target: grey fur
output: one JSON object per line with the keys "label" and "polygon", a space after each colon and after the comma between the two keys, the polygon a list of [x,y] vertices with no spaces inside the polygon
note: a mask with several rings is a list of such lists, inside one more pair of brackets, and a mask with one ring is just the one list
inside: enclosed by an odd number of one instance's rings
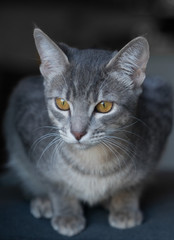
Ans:
{"label": "grey fur", "polygon": [[[12,94],[5,119],[5,133],[9,155],[8,166],[14,170],[25,190],[31,193],[33,199],[31,203],[31,212],[36,217],[50,217],[53,228],[60,233],[69,236],[75,235],[85,228],[85,220],[80,202],[84,201],[92,205],[104,202],[110,211],[109,220],[112,227],[126,228],[138,225],[142,222],[142,214],[139,208],[139,198],[144,184],[154,170],[161,154],[172,125],[172,93],[166,83],[158,79],[145,78],[145,70],[149,56],[148,42],[142,37],[137,38],[128,43],[119,53],[101,50],[79,50],[63,44],[56,45],[39,29],[35,29],[34,36],[37,48],[41,58],[41,72],[45,78],[40,76],[27,78],[21,81]],[[114,102],[112,110],[104,114],[95,112],[95,106],[102,100]],[[70,111],[61,111],[55,106],[55,97],[65,98],[70,104]],[[86,133],[78,142],[73,132]]]}

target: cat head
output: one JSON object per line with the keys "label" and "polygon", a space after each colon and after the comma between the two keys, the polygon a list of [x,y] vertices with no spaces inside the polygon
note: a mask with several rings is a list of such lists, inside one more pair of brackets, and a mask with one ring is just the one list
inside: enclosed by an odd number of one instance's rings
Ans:
{"label": "cat head", "polygon": [[64,44],[56,44],[44,33],[37,27],[34,31],[34,37],[37,49],[41,60],[40,71],[44,78],[45,95],[46,99],[49,116],[52,122],[59,130],[59,134],[64,141],[75,146],[89,146],[97,144],[104,140],[108,135],[117,134],[122,127],[128,125],[132,120],[132,115],[135,111],[138,98],[142,88],[142,84],[145,78],[145,71],[149,56],[149,48],[147,40],[143,37],[139,37],[134,39],[130,42],[118,52],[114,52],[90,49],[84,50],[79,50],[68,46]]}

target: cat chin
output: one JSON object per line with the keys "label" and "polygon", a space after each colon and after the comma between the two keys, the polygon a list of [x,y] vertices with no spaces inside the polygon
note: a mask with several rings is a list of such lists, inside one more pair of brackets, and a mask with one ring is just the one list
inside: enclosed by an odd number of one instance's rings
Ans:
{"label": "cat chin", "polygon": [[73,143],[73,148],[80,150],[85,150],[90,148],[91,146],[92,148],[92,145],[79,143],[75,143],[74,145]]}

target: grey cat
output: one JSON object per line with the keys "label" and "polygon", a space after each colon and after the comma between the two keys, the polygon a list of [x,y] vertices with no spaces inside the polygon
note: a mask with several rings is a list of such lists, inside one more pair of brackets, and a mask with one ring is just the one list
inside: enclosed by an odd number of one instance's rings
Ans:
{"label": "grey cat", "polygon": [[41,61],[40,69],[42,76],[27,78],[20,82],[12,94],[5,119],[5,133],[9,155],[9,167],[14,170],[25,190],[32,195],[31,206],[31,213],[37,218],[43,217],[51,218],[51,223],[54,229],[63,235],[72,236],[85,229],[85,220],[81,203],[86,202],[91,205],[102,204],[109,210],[109,222],[112,227],[124,229],[133,227],[142,223],[143,217],[139,207],[139,200],[143,187],[153,172],[164,147],[167,137],[170,132],[172,124],[172,94],[166,83],[158,79],[145,78],[145,71],[149,56],[149,48],[147,40],[142,36],[134,39],[118,52],[91,49],[83,50],[72,48],[64,44],[57,45],[37,27],[34,31],[34,38]]}

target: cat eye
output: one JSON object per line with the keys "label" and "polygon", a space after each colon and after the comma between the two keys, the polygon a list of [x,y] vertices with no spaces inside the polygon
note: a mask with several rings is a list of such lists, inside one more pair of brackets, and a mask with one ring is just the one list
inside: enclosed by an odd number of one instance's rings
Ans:
{"label": "cat eye", "polygon": [[56,98],[55,103],[56,101],[56,105],[60,110],[67,111],[71,108],[70,107],[68,103],[65,99],[61,98]]}
{"label": "cat eye", "polygon": [[111,102],[105,101],[101,101],[103,102],[98,103],[95,108],[96,111],[102,113],[107,113],[112,109],[113,103]]}

